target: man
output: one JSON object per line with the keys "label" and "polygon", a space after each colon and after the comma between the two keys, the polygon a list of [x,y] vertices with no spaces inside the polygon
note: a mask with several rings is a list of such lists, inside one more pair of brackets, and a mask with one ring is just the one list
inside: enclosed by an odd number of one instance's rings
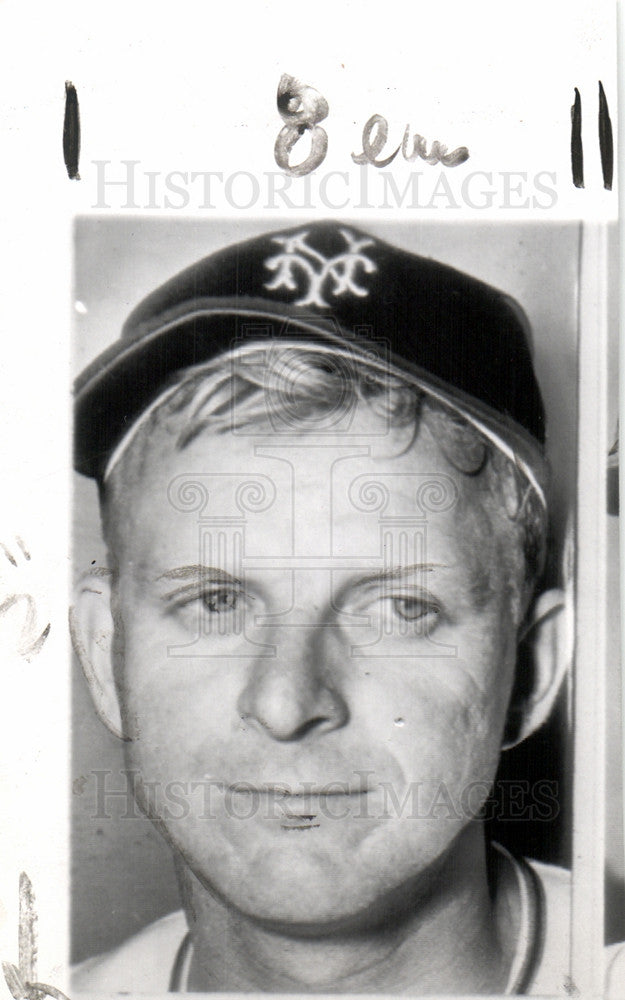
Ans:
{"label": "man", "polygon": [[[561,591],[534,592],[544,561],[548,501],[543,409],[531,362],[527,321],[515,301],[466,275],[387,245],[349,226],[325,223],[260,237],[210,256],[154,292],[130,315],[120,340],[83,373],[77,384],[77,469],[98,481],[111,573],[81,586],[72,618],[75,644],[102,720],[124,740],[129,766],[137,776],[135,795],[173,850],[185,910],[147,928],[117,951],[88,961],[76,971],[75,990],[445,993],[557,993],[567,973],[568,881],[564,871],[512,858],[501,846],[485,842],[483,816],[501,750],[530,735],[549,716],[566,664]],[[520,641],[534,648],[531,677],[515,672]]]}

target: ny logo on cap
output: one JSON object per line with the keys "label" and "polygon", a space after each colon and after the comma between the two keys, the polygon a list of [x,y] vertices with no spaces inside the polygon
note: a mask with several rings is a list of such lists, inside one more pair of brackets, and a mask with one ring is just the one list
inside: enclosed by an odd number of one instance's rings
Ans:
{"label": "ny logo on cap", "polygon": [[346,229],[340,228],[339,232],[345,241],[346,250],[329,258],[306,244],[308,230],[287,236],[275,236],[272,241],[283,247],[283,251],[265,261],[266,266],[272,271],[277,271],[276,276],[264,286],[267,290],[287,289],[292,291],[298,288],[296,277],[298,271],[303,278],[308,280],[308,286],[301,297],[293,304],[303,306],[312,305],[324,308],[330,306],[323,297],[324,286],[329,278],[333,282],[329,292],[335,296],[349,292],[360,297],[368,295],[370,291],[358,285],[355,280],[358,265],[362,265],[365,273],[371,273],[377,270],[377,265],[361,251],[373,244],[373,240],[366,238],[358,239]]}

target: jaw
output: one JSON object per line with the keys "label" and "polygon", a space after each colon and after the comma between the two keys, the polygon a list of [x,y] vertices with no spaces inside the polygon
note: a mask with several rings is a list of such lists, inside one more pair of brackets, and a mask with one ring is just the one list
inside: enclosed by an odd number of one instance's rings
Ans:
{"label": "jaw", "polygon": [[[502,956],[497,948],[485,871],[483,833],[480,824],[474,824],[417,876],[379,895],[369,906],[342,918],[304,922],[256,919],[237,909],[201,884],[180,855],[176,864],[195,948],[193,988],[204,991],[332,992],[341,993],[383,992],[387,993],[422,992],[497,992],[501,984]],[[468,948],[458,950],[458,941],[465,941]]]}
{"label": "jaw", "polygon": [[[483,830],[481,822],[472,822],[446,842],[408,852],[401,856],[398,844],[384,843],[373,834],[362,839],[359,849],[347,851],[339,857],[336,843],[325,841],[317,828],[312,827],[287,829],[271,848],[264,844],[246,858],[230,854],[217,879],[205,877],[193,856],[175,848],[176,869],[185,902],[194,914],[205,914],[209,927],[233,914],[247,924],[289,937],[321,939],[338,935],[397,933],[419,913],[422,920],[431,908],[445,907],[460,887],[484,868],[474,860],[483,856]],[[386,847],[387,863],[382,868],[378,858]]]}

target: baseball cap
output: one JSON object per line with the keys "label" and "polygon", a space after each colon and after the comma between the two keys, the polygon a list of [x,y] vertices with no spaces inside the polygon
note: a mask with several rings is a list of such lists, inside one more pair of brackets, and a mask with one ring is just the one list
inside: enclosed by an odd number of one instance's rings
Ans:
{"label": "baseball cap", "polygon": [[436,397],[467,419],[520,466],[544,500],[546,478],[544,409],[532,362],[530,325],[520,305],[505,293],[452,267],[398,248],[347,223],[324,221],[268,233],[221,249],[177,274],[141,301],[125,322],[120,338],[84,370],[75,383],[75,467],[81,473],[101,480],[111,455],[144,412],[153,405],[179,370],[198,365],[252,342],[332,346],[385,369]]}

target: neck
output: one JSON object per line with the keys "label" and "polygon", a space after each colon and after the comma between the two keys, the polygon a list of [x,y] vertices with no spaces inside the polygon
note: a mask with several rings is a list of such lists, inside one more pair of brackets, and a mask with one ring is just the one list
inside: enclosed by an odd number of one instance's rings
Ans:
{"label": "neck", "polygon": [[241,992],[368,993],[503,993],[514,949],[515,931],[509,907],[505,907],[506,928],[499,934],[498,921],[488,890],[483,835],[477,823],[465,832],[449,853],[426,891],[417,885],[403,888],[401,900],[395,899],[384,920],[364,921],[348,931],[321,928],[316,936],[301,937],[270,929],[232,909],[206,890],[182,863],[178,867],[194,947],[187,989],[200,992]]}

